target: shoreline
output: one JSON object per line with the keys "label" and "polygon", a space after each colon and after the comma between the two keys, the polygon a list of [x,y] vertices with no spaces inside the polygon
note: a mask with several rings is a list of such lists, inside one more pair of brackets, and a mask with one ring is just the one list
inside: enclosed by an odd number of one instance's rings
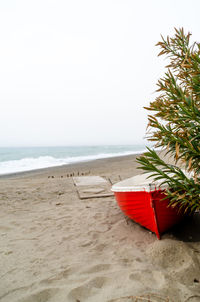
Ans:
{"label": "shoreline", "polygon": [[[0,147],[0,178],[8,178],[18,176],[18,174],[29,173],[36,171],[41,171],[47,169],[60,167],[64,166],[83,162],[87,162],[100,159],[104,159],[116,157],[121,157],[125,156],[141,154],[145,152],[145,146],[133,145],[118,145],[114,146],[110,145],[106,146],[85,146],[76,148],[76,146],[62,147],[36,147],[36,149],[27,147],[25,148],[22,147],[18,148],[5,148],[9,151],[4,150],[2,151]],[[8,153],[6,157],[6,152]]]}
{"label": "shoreline", "polygon": [[18,178],[16,179],[32,176],[43,175],[41,174],[55,173],[58,171],[63,171],[67,170],[71,171],[74,169],[76,170],[80,168],[85,168],[91,165],[91,166],[95,165],[94,163],[100,164],[104,165],[107,162],[117,161],[121,161],[123,158],[126,159],[130,159],[134,160],[144,152],[140,152],[142,153],[137,153],[126,155],[115,156],[103,158],[94,159],[77,162],[73,163],[65,164],[63,165],[50,167],[37,169],[32,170],[15,172],[7,174],[4,174],[0,175],[0,180],[7,179],[13,179]]}

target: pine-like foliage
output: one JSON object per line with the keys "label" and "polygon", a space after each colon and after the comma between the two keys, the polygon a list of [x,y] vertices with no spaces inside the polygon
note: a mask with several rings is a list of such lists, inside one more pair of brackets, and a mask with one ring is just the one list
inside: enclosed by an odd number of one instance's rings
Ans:
{"label": "pine-like foliage", "polygon": [[159,95],[146,109],[152,112],[148,117],[148,140],[153,141],[156,147],[161,147],[175,159],[176,163],[181,162],[187,171],[191,173],[192,177],[186,176],[178,166],[167,164],[160,158],[156,152],[150,149],[136,160],[141,164],[139,168],[147,172],[151,172],[155,179],[162,179],[163,183],[167,183],[169,188],[166,192],[166,198],[169,198],[170,205],[182,208],[186,211],[193,212],[200,209],[200,107],[200,43],[195,43],[190,46],[190,33],[185,34],[183,28],[175,30],[175,35],[166,39],[162,37],[162,41],[156,44],[162,49],[159,55],[166,55],[169,59],[169,65],[166,66],[167,71],[162,79],[157,82]]}

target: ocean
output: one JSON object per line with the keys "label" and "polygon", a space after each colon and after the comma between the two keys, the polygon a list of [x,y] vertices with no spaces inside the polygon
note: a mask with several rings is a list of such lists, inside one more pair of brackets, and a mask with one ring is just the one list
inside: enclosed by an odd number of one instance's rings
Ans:
{"label": "ocean", "polygon": [[103,158],[107,158],[111,157],[128,155],[141,153],[145,151],[145,145],[113,145],[111,146],[105,145],[103,146],[78,146],[56,147],[14,147],[10,148],[6,147],[0,147],[0,175],[4,175],[19,172],[28,171],[45,168],[65,165],[67,164],[80,162],[93,160]]}

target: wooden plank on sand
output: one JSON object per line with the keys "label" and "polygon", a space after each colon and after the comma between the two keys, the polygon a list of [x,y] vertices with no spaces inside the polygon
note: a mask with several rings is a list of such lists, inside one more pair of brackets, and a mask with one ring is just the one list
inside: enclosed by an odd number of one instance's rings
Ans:
{"label": "wooden plank on sand", "polygon": [[106,197],[113,196],[113,192],[111,192],[111,186],[109,182],[105,179],[103,177],[97,176],[83,176],[79,177],[73,177],[73,181],[75,186],[76,186],[78,195],[80,199],[85,199],[102,197]]}

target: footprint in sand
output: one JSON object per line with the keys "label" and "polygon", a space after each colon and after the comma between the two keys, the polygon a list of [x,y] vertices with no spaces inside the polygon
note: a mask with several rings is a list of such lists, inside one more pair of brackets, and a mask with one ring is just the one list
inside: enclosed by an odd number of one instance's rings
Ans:
{"label": "footprint in sand", "polygon": [[86,274],[90,274],[99,272],[107,270],[110,268],[110,264],[99,264],[94,266],[93,266],[90,268],[82,272],[82,273]]}
{"label": "footprint in sand", "polygon": [[157,270],[151,271],[149,269],[149,271],[145,269],[144,271],[138,270],[139,271],[135,271],[129,275],[129,279],[135,281],[139,282],[142,284],[148,284],[148,286],[146,289],[146,290],[150,290],[155,288],[155,291],[157,288],[161,288],[166,285],[166,282],[164,274],[160,271],[155,271]]}
{"label": "footprint in sand", "polygon": [[[17,289],[8,290],[4,295],[0,296],[0,300],[4,299],[6,301],[25,302],[46,302],[51,300],[60,290],[59,288],[42,288],[39,290],[35,291],[32,289],[33,285],[32,283],[31,285],[22,287],[15,288]],[[59,301],[55,299],[54,301]]]}
{"label": "footprint in sand", "polygon": [[51,284],[59,283],[61,279],[62,280],[65,279],[65,280],[69,278],[73,271],[72,272],[71,268],[67,268],[63,270],[58,273],[51,276],[47,278],[40,281],[40,285],[45,286],[43,285],[48,286]]}
{"label": "footprint in sand", "polygon": [[44,289],[35,293],[30,294],[24,297],[19,300],[21,302],[34,302],[38,301],[45,302],[50,301],[59,291],[59,289],[57,288],[46,288],[48,289]]}
{"label": "footprint in sand", "polygon": [[97,252],[101,252],[105,249],[106,245],[104,244],[100,244],[98,245],[91,250],[93,250]]}
{"label": "footprint in sand", "polygon": [[95,243],[92,241],[85,241],[79,245],[81,246],[79,247],[87,247],[92,245]]}
{"label": "footprint in sand", "polygon": [[[97,277],[82,285],[71,290],[68,295],[68,300],[66,301],[73,302],[78,302],[76,301],[86,302],[88,298],[93,296],[98,295],[99,292],[105,284],[105,283],[109,281],[109,278],[103,277]],[[94,300],[95,302],[95,297]]]}

